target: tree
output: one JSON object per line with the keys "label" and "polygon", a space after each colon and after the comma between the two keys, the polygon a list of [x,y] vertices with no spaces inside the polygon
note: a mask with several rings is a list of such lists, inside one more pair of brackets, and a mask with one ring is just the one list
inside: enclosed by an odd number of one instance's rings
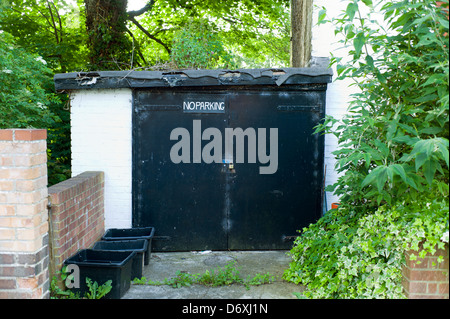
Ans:
{"label": "tree", "polygon": [[291,67],[307,67],[311,58],[312,24],[313,0],[291,0]]}
{"label": "tree", "polygon": [[48,67],[57,72],[65,72],[83,68],[86,60],[86,54],[84,22],[84,17],[77,4],[63,0],[38,0],[34,1],[26,0],[9,0],[4,3],[4,12],[0,16],[0,30],[3,30],[13,35],[16,43],[28,52],[42,56],[44,60],[48,63]]}
{"label": "tree", "polygon": [[278,66],[287,65],[289,56],[288,37],[289,24],[288,19],[289,0],[238,1],[230,0],[225,1],[201,0],[151,0],[141,10],[125,12],[126,0],[111,0],[105,1],[85,0],[86,8],[86,20],[92,55],[111,62],[108,66],[112,68],[121,68],[128,62],[128,67],[135,66],[143,66],[170,61],[175,34],[194,21],[198,22],[205,19],[213,22],[215,33],[221,40],[225,46],[237,56],[240,63],[254,65],[253,61],[266,66],[267,61]]}
{"label": "tree", "polygon": [[102,69],[122,69],[124,64],[128,68],[132,46],[129,38],[126,33],[127,32],[126,23],[128,18],[127,13],[127,0],[85,0],[86,26],[88,37],[89,57],[91,68]]}
{"label": "tree", "polygon": [[65,1],[2,1],[0,8],[0,127],[35,128],[47,128],[48,180],[50,186],[70,177],[70,115],[65,106],[69,97],[54,92],[53,75],[56,72],[75,71],[85,65],[85,57],[83,27],[77,6],[68,5]]}
{"label": "tree", "polygon": [[208,20],[208,28],[222,43],[226,51],[232,55],[239,67],[285,67],[289,65],[289,45],[290,27],[289,0],[272,0],[244,1],[226,0],[222,1],[210,0],[151,0],[140,10],[126,11],[127,0],[39,0],[9,0],[5,13],[0,19],[0,29],[7,31],[15,37],[16,42],[30,52],[37,53],[48,62],[48,66],[56,72],[67,72],[98,69],[126,69],[163,64],[171,60],[172,48],[176,35],[190,24]]}

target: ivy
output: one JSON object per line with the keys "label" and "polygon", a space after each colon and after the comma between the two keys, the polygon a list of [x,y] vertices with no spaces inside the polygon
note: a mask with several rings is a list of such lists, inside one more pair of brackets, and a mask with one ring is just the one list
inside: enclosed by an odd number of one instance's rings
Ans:
{"label": "ivy", "polygon": [[[444,249],[443,233],[448,230],[448,199],[433,199],[427,202],[400,203],[393,207],[381,206],[374,213],[364,214],[342,208],[332,210],[316,223],[304,228],[301,235],[296,240],[290,254],[293,260],[283,276],[285,280],[304,285],[309,289],[303,294],[309,298],[380,298],[399,299],[404,298],[401,282],[402,278],[401,268],[405,260],[404,251],[409,250],[420,251],[419,258],[428,253],[434,254],[438,248]],[[442,255],[437,260],[442,261]]]}

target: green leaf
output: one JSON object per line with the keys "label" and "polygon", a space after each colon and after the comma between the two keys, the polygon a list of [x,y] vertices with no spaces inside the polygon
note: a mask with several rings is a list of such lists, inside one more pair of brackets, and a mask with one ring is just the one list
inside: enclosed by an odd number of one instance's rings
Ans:
{"label": "green leaf", "polygon": [[317,24],[319,25],[325,23],[326,14],[327,12],[325,7],[321,7],[323,8],[319,11],[318,16],[318,20]]}
{"label": "green leaf", "polygon": [[416,156],[415,161],[415,166],[416,172],[418,172],[421,166],[428,160],[428,156],[424,153],[420,153]]}
{"label": "green leaf", "polygon": [[394,164],[390,166],[392,167],[392,169],[395,174],[399,175],[404,182],[407,182],[407,178],[406,173],[402,165],[400,164]]}
{"label": "green leaf", "polygon": [[387,174],[387,170],[385,166],[378,166],[367,175],[363,181],[361,185],[361,188],[363,188],[370,184],[374,183],[376,180],[376,184],[379,191],[380,192],[387,180],[388,175]]}
{"label": "green leaf", "polygon": [[376,178],[377,184],[377,188],[379,192],[381,192],[387,180],[388,176],[388,171],[387,167],[383,167],[380,169],[380,173],[378,175],[377,180]]}
{"label": "green leaf", "polygon": [[446,162],[448,168],[449,164],[449,141],[446,139],[441,138],[437,145],[438,154],[440,154],[442,159]]}
{"label": "green leaf", "polygon": [[379,140],[374,140],[375,147],[376,145],[378,149],[384,157],[386,157],[390,154],[389,149],[386,144]]}
{"label": "green leaf", "polygon": [[427,159],[424,164],[424,174],[427,181],[429,185],[431,185],[433,181],[434,176],[436,171],[436,163],[433,161],[435,160]]}
{"label": "green leaf", "polygon": [[348,16],[348,18],[350,21],[353,20],[355,15],[358,10],[358,4],[354,2],[350,2],[352,3],[349,3],[346,9],[346,13]]}
{"label": "green leaf", "polygon": [[441,133],[443,130],[443,128],[437,127],[429,127],[421,129],[419,131],[420,134],[433,134],[433,135]]}
{"label": "green leaf", "polygon": [[438,98],[438,95],[433,93],[434,94],[429,94],[412,100],[413,102],[418,103],[424,103],[432,101]]}
{"label": "green leaf", "polygon": [[392,139],[395,142],[400,143],[404,143],[408,145],[413,145],[419,141],[419,138],[415,137],[412,137],[408,135],[401,135],[403,136],[398,136]]}
{"label": "green leaf", "polygon": [[363,47],[365,43],[365,37],[363,33],[361,32],[357,34],[353,42],[354,48],[355,48],[355,52],[356,56],[360,56]]}

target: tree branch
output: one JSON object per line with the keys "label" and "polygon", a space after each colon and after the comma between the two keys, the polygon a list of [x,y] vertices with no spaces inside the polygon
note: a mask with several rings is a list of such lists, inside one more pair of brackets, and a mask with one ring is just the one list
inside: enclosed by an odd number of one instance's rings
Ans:
{"label": "tree branch", "polygon": [[141,15],[146,12],[151,10],[154,4],[155,0],[151,0],[147,2],[147,3],[144,7],[140,9],[135,11],[131,11],[127,12],[129,19],[130,20],[137,16]]}
{"label": "tree branch", "polygon": [[53,14],[49,1],[47,0],[47,5],[50,15],[52,23],[55,33],[54,32],[56,39],[58,45],[60,42],[58,35],[58,31],[54,18]]}
{"label": "tree branch", "polygon": [[140,56],[143,61],[146,66],[147,64],[147,62],[142,53],[140,49],[139,42],[138,44],[132,32],[127,28],[126,29],[127,33],[129,34],[137,45],[137,52],[139,56]]}
{"label": "tree branch", "polygon": [[142,25],[137,22],[135,18],[130,16],[129,18],[131,22],[133,22],[145,35],[161,45],[162,45],[169,54],[170,56],[171,51],[165,43],[164,43],[159,39],[150,34]]}
{"label": "tree branch", "polygon": [[60,39],[62,43],[63,40],[63,29],[61,17],[57,8],[53,0],[52,2],[51,2],[54,8],[58,18],[60,31]]}

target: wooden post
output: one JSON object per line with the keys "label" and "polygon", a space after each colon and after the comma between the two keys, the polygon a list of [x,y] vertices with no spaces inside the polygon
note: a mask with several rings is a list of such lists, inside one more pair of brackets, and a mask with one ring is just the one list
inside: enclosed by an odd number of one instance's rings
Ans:
{"label": "wooden post", "polygon": [[307,67],[311,58],[312,43],[312,24],[313,0],[291,0],[291,67]]}

